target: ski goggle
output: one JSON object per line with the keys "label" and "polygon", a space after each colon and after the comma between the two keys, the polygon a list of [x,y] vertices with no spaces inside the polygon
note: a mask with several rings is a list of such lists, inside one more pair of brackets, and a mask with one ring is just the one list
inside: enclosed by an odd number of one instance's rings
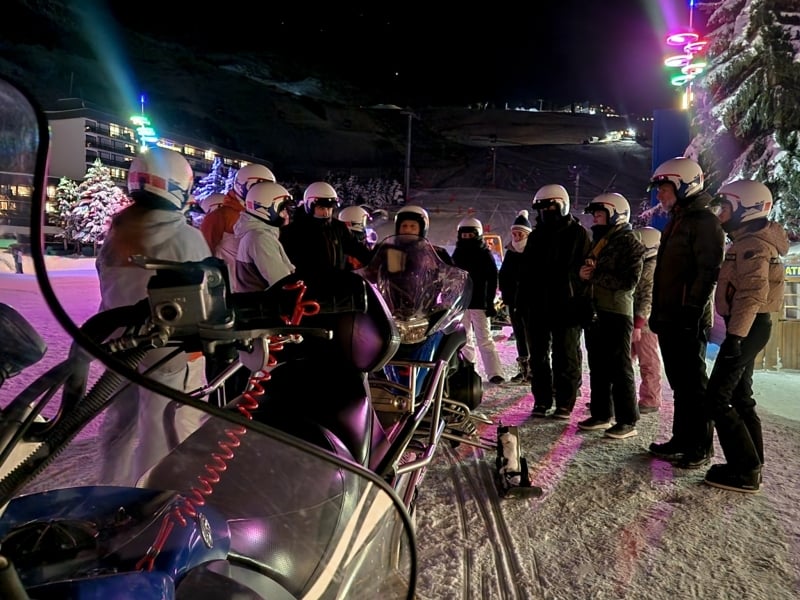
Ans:
{"label": "ski goggle", "polygon": [[334,198],[317,198],[313,200],[314,205],[324,208],[333,208],[339,205],[338,199]]}
{"label": "ski goggle", "polygon": [[550,210],[557,206],[560,210],[561,201],[562,203],[564,201],[560,198],[546,198],[535,200],[532,204],[532,209],[537,210]]}

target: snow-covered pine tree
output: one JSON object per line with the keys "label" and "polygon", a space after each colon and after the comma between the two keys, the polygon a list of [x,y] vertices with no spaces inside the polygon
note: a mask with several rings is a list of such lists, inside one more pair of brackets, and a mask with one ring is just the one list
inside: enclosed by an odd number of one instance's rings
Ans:
{"label": "snow-covered pine tree", "polygon": [[196,201],[202,200],[213,193],[226,193],[229,188],[226,186],[228,169],[225,166],[220,156],[215,156],[210,172],[196,183],[193,193]]}
{"label": "snow-covered pine tree", "polygon": [[227,176],[224,187],[221,193],[226,193],[232,189],[234,185],[235,181],[236,173],[237,175],[238,170],[231,167],[228,169]]}
{"label": "snow-covered pine tree", "polygon": [[364,180],[352,175],[345,176],[330,172],[326,176],[325,180],[331,183],[338,193],[343,205],[369,205],[372,209],[393,206],[403,203],[403,185],[395,180],[373,178]]}
{"label": "snow-covered pine tree", "polygon": [[74,231],[72,240],[80,246],[91,244],[96,255],[97,245],[102,243],[110,226],[112,216],[131,202],[114,182],[108,167],[104,166],[98,157],[88,170],[78,189],[79,200],[70,213],[68,219],[70,231]]}
{"label": "snow-covered pine tree", "polygon": [[696,111],[692,125],[695,135],[686,154],[697,158],[706,172],[709,189],[714,190],[727,181],[740,178],[758,179],[768,185],[775,200],[775,218],[782,222],[793,238],[800,236],[800,204],[795,190],[800,189],[800,110],[796,98],[800,85],[800,11],[796,0],[724,0],[697,6],[711,9],[707,24],[709,45],[709,68],[695,87]]}
{"label": "snow-covered pine tree", "polygon": [[61,233],[56,234],[56,238],[64,239],[64,248],[67,249],[74,236],[74,231],[72,231],[72,224],[69,218],[69,214],[79,201],[78,184],[74,181],[66,177],[61,177],[55,191],[55,197],[57,217],[57,225],[62,229]]}

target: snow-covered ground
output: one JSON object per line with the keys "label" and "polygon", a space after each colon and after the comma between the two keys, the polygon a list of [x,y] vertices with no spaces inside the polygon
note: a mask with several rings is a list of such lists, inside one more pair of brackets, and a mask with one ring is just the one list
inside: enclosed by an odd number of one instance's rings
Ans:
{"label": "snow-covered ground", "polygon": [[[482,428],[484,437],[493,438],[495,423],[520,426],[522,452],[531,467],[534,482],[545,490],[541,498],[499,499],[492,482],[495,453],[468,446],[441,446],[421,486],[416,517],[420,566],[418,598],[429,600],[480,598],[525,599],[672,599],[676,598],[789,600],[800,596],[800,521],[797,500],[800,495],[800,417],[796,395],[800,374],[784,372],[756,372],[755,390],[765,431],[766,463],[762,492],[751,496],[714,489],[702,484],[703,470],[681,470],[649,456],[645,450],[649,442],[668,438],[673,410],[668,389],[660,412],[643,416],[637,427],[639,436],[614,442],[597,433],[577,431],[576,423],[585,416],[589,390],[588,371],[584,373],[583,395],[569,421],[530,419],[531,395],[525,386],[485,384],[481,412],[495,422]],[[43,364],[55,363],[66,354],[70,340],[47,310],[32,275],[0,274],[0,301],[13,305],[34,323],[50,345]],[[54,272],[52,286],[78,324],[95,312],[100,297],[93,268]],[[497,343],[509,377],[515,373],[515,349],[507,328],[497,332]],[[6,382],[2,397],[7,399],[25,383],[24,375]],[[715,462],[724,460],[718,447]]]}

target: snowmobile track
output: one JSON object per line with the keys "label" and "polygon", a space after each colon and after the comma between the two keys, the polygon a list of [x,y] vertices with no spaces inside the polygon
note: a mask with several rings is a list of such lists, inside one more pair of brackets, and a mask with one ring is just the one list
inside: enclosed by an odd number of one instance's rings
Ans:
{"label": "snowmobile track", "polygon": [[[468,539],[468,517],[466,509],[467,504],[470,498],[462,483],[462,478],[458,477],[455,466],[458,459],[450,446],[448,457],[451,467],[450,472],[455,494],[458,500],[457,505],[457,517],[461,533],[462,539]],[[472,548],[468,548],[462,557],[462,569],[464,576],[462,579],[462,592],[460,597],[466,599],[470,598],[470,584],[475,558],[474,553]]]}
{"label": "snowmobile track", "polygon": [[[495,573],[483,573],[481,580],[481,598],[501,598],[505,600],[519,600],[531,598],[531,590],[522,584],[530,576],[534,581],[538,580],[535,573],[527,574],[520,563],[509,528],[503,517],[502,501],[499,496],[492,472],[483,453],[474,448],[471,455],[467,457],[459,457],[453,449],[445,446],[445,454],[449,462],[451,475],[459,500],[459,519],[461,523],[464,539],[469,539],[467,500],[474,500],[471,504],[475,506],[485,527],[486,538],[494,541],[491,545],[495,567]],[[470,581],[472,572],[476,570],[474,553],[468,550],[465,554],[465,583]],[[470,598],[466,584],[462,598]]]}

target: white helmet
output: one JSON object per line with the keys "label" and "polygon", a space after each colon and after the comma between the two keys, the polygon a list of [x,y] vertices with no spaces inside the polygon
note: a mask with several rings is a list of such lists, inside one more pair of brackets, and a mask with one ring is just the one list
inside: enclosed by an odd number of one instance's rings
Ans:
{"label": "white helmet", "polygon": [[224,201],[225,195],[217,192],[213,192],[202,199],[198,202],[204,213],[207,214],[220,207]]}
{"label": "white helmet", "polygon": [[337,192],[330,184],[321,181],[310,184],[305,190],[303,198],[303,206],[308,214],[313,214],[315,204],[319,203],[324,206],[327,205],[330,207],[338,207],[340,203]]}
{"label": "white helmet", "polygon": [[430,223],[429,216],[426,210],[419,206],[409,205],[411,206],[405,206],[398,211],[395,216],[395,233],[399,235],[399,230],[400,224],[404,221],[411,220],[417,222],[420,227],[420,237],[427,237],[427,235]]}
{"label": "white helmet", "polygon": [[251,187],[245,200],[245,212],[270,225],[278,227],[284,223],[284,218],[280,213],[288,209],[293,201],[291,194],[282,186],[273,182],[260,182]]}
{"label": "white helmet", "polygon": [[648,226],[634,229],[633,232],[636,237],[646,250],[643,258],[648,258],[656,255],[660,244],[661,236],[661,232],[656,228]]}
{"label": "white helmet", "polygon": [[565,216],[569,214],[570,208],[570,200],[568,192],[563,186],[556,184],[549,184],[541,187],[536,193],[532,202],[532,209],[537,210],[543,210],[556,203],[559,207],[561,216]]}
{"label": "white helmet", "polygon": [[471,217],[466,217],[459,222],[457,229],[459,239],[463,232],[471,232],[476,233],[477,237],[481,237],[483,233],[483,227],[481,222],[477,218]]}
{"label": "white helmet", "polygon": [[630,217],[630,207],[629,203],[625,197],[618,193],[604,193],[595,197],[587,206],[583,213],[589,214],[597,210],[602,209],[606,211],[608,215],[608,224],[613,225],[629,223]]}
{"label": "white helmet", "polygon": [[240,201],[244,201],[250,188],[257,183],[264,182],[275,182],[276,178],[271,170],[265,166],[258,164],[249,164],[240,168],[236,173],[233,188]]}
{"label": "white helmet", "polygon": [[647,189],[651,190],[662,183],[669,182],[674,185],[677,199],[681,200],[698,193],[704,189],[704,176],[699,164],[690,158],[682,157],[677,157],[666,161],[657,167],[652,176]]}
{"label": "white helmet", "polygon": [[365,232],[370,216],[368,212],[360,206],[352,205],[346,207],[339,212],[338,219],[346,223],[349,229],[360,232]]}
{"label": "white helmet", "polygon": [[130,165],[128,173],[128,191],[134,199],[138,192],[148,192],[168,202],[170,206],[180,210],[189,199],[194,181],[193,172],[188,162],[179,152],[159,147],[154,147],[146,150],[133,159]]}
{"label": "white helmet", "polygon": [[773,204],[773,197],[767,186],[760,182],[751,180],[737,180],[723,185],[719,190],[717,195],[712,202],[712,205],[718,205],[725,202],[730,203],[732,210],[732,225],[737,226],[742,223],[761,218],[766,218],[769,214]]}

